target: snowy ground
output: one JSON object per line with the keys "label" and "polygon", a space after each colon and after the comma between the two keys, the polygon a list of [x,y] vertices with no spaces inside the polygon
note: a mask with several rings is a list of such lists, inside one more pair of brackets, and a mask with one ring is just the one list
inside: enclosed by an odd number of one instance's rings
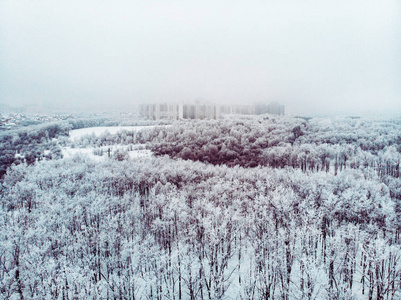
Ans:
{"label": "snowy ground", "polygon": [[[88,156],[97,161],[100,161],[109,158],[109,156],[113,157],[117,151],[121,153],[128,153],[129,158],[133,159],[144,158],[148,158],[152,156],[152,151],[145,149],[145,145],[114,145],[110,146],[96,147],[80,148],[63,147],[62,152],[64,158],[68,158],[77,155],[84,155]],[[140,130],[153,128],[155,126],[120,126],[116,127],[93,127],[74,130],[70,131],[70,140],[77,140],[82,137],[86,135],[93,135],[99,136],[105,133],[115,134],[121,131],[136,132],[140,131]]]}
{"label": "snowy ground", "polygon": [[115,134],[118,132],[122,131],[135,132],[139,131],[143,129],[150,129],[154,127],[155,126],[115,126],[113,127],[94,127],[78,129],[70,131],[69,135],[72,140],[78,139],[83,136],[88,135],[95,134],[93,135],[99,136],[107,132],[111,134]]}
{"label": "snowy ground", "polygon": [[127,152],[131,159],[144,158],[148,158],[152,156],[152,151],[145,149],[139,145],[128,146],[124,145],[114,145],[112,146],[107,146],[96,148],[90,147],[92,148],[76,148],[66,147],[62,149],[62,153],[64,158],[68,158],[78,154],[82,155],[86,155],[97,161],[105,160],[109,155],[109,148],[110,150],[110,156],[113,156],[117,150],[121,152]]}

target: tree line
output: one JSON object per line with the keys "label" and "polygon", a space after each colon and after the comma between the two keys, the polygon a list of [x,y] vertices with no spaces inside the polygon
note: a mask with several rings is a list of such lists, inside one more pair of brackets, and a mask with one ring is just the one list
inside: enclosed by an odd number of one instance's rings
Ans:
{"label": "tree line", "polygon": [[[0,295],[6,299],[305,299],[399,299],[401,288],[401,182],[396,165],[400,152],[398,141],[400,123],[396,120],[306,120],[289,118],[232,117],[221,120],[190,121],[149,129],[134,135],[122,133],[109,137],[107,143],[144,144],[155,151],[156,157],[141,159],[118,158],[114,156],[97,162],[84,155],[61,159],[45,160],[35,164],[22,163],[9,167],[1,182],[0,197]],[[88,136],[77,143],[81,146],[90,147],[107,138]],[[365,144],[375,144],[367,150],[351,135],[357,129]],[[181,157],[186,146],[195,156]],[[257,165],[244,163],[253,159]],[[321,161],[325,150],[328,155]]]}
{"label": "tree line", "polygon": [[300,169],[274,169],[267,167],[248,168],[207,165],[203,163],[163,158],[153,160],[127,161],[109,160],[99,163],[78,156],[71,159],[48,161],[29,167],[22,165],[13,167],[6,176],[2,188],[0,259],[1,294],[3,298],[48,299],[139,299],[143,298],[168,299],[220,299],[224,298],[253,299],[350,299],[357,296],[366,299],[396,299],[400,297],[401,277],[400,220],[388,187],[377,178],[366,179],[360,170],[343,170],[336,175],[320,171],[306,175]]}
{"label": "tree line", "polygon": [[244,167],[269,166],[275,168],[290,167],[313,171],[323,170],[328,172],[332,169],[335,173],[344,168],[372,168],[382,176],[388,175],[400,178],[401,146],[401,120],[389,120],[385,121],[343,118],[339,120],[311,120],[307,122],[302,119],[290,118],[274,118],[238,117],[220,120],[194,121],[188,121],[176,124],[170,127],[157,127],[149,146],[156,155],[167,155],[173,158],[180,158],[187,160],[200,161],[217,165],[224,164],[230,166],[238,165]]}

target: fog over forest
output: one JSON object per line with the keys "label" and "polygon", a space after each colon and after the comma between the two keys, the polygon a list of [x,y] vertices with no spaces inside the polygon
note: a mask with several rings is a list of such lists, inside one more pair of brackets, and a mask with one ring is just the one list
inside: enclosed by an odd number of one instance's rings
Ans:
{"label": "fog over forest", "polygon": [[301,118],[269,115],[225,115],[218,119],[162,121],[143,120],[128,114],[69,119],[22,126],[0,132],[0,299],[285,299],[348,300],[401,299],[401,118],[365,117]]}
{"label": "fog over forest", "polygon": [[34,108],[38,111],[73,111],[134,110],[137,103],[152,102],[186,102],[198,99],[219,103],[248,103],[277,101],[286,105],[288,114],[335,113],[392,112],[401,110],[401,53],[401,13],[399,0],[369,1],[340,1],[251,1],[243,2],[221,1],[112,1],[13,1],[5,0],[0,2],[0,103]]}
{"label": "fog over forest", "polygon": [[401,4],[398,0],[212,1],[102,1],[0,0],[0,299],[70,299],[245,300],[249,299],[280,300],[401,300]]}

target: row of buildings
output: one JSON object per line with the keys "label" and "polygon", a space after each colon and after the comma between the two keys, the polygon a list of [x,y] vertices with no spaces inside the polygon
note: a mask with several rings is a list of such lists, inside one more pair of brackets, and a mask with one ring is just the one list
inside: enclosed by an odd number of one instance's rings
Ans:
{"label": "row of buildings", "polygon": [[166,103],[160,104],[144,104],[140,106],[140,111],[141,115],[153,120],[161,120],[165,119],[169,120],[190,119],[219,119],[221,114],[236,114],[255,115],[267,113],[277,115],[284,115],[284,106],[274,102],[267,105],[265,104],[251,105],[229,105],[207,104],[201,104],[197,103],[193,104],[170,104]]}
{"label": "row of buildings", "polygon": [[25,112],[25,108],[21,107],[16,107],[10,106],[6,104],[2,103],[0,103],[0,114],[6,114],[19,113],[23,113]]}

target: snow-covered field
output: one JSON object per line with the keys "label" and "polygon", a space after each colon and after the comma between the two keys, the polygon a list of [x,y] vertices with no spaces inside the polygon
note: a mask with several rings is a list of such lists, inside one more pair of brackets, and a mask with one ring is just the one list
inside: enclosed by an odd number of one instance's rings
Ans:
{"label": "snow-covered field", "polygon": [[[68,158],[77,155],[85,155],[97,161],[100,161],[106,159],[110,156],[116,155],[116,152],[125,153],[132,159],[144,158],[148,158],[152,156],[152,151],[145,149],[145,145],[114,145],[110,146],[96,147],[79,148],[65,147],[61,150],[64,158]],[[96,127],[84,128],[70,131],[70,138],[72,141],[77,140],[84,136],[94,134],[95,136],[99,136],[106,133],[111,134],[115,134],[121,131],[136,132],[145,129],[150,129],[155,126],[117,126],[115,127]]]}
{"label": "snow-covered field", "polygon": [[124,131],[135,132],[139,131],[143,129],[150,129],[154,127],[154,126],[113,126],[108,127],[94,127],[71,130],[69,134],[70,138],[74,140],[86,135],[90,135],[94,134],[95,136],[99,136],[107,132],[111,134],[116,134],[117,132]]}
{"label": "snow-covered field", "polygon": [[152,156],[152,152],[150,150],[144,149],[140,147],[133,147],[132,150],[130,146],[117,145],[107,146],[96,148],[90,147],[92,148],[78,148],[64,147],[62,150],[63,157],[66,158],[72,157],[75,155],[86,155],[97,161],[101,161],[109,157],[109,150],[110,148],[110,155],[114,155],[117,150],[121,152],[126,152],[131,159],[144,158],[148,158]]}

